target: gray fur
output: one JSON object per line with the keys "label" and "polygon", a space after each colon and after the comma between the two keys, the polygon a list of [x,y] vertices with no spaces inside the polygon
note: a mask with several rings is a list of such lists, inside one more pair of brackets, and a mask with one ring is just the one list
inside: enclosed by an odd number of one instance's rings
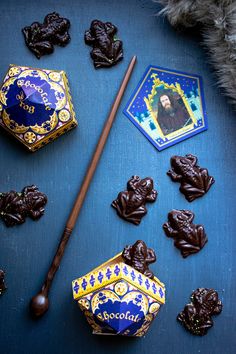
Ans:
{"label": "gray fur", "polygon": [[236,106],[236,0],[154,0],[165,7],[159,12],[159,15],[166,15],[172,26],[179,28],[183,27],[186,28],[193,27],[197,25],[202,29],[203,41],[209,52],[211,61],[216,70],[219,85],[223,88],[225,94],[231,98],[232,103]]}

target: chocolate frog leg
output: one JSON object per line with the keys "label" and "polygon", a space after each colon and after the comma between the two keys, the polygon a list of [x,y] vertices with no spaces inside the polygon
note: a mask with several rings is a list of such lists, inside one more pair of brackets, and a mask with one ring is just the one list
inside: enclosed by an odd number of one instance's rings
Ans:
{"label": "chocolate frog leg", "polygon": [[143,274],[148,277],[151,278],[155,277],[154,276],[154,273],[149,269],[145,270],[145,272]]}
{"label": "chocolate frog leg", "polygon": [[208,240],[205,233],[204,229],[202,225],[196,225],[196,230],[197,242],[202,249],[205,244],[206,244]]}
{"label": "chocolate frog leg", "polygon": [[62,47],[67,45],[70,40],[70,38],[69,34],[65,33],[67,34],[56,34],[56,36],[55,36],[57,40],[57,45],[62,46]]}
{"label": "chocolate frog leg", "polygon": [[123,254],[122,255],[125,259],[126,260],[130,262],[132,258],[131,259],[131,254],[132,246],[130,245],[131,246],[126,246],[123,251]]}
{"label": "chocolate frog leg", "polygon": [[197,162],[197,157],[191,154],[187,154],[186,156],[187,158],[190,162],[192,166],[196,166]]}
{"label": "chocolate frog leg", "polygon": [[187,304],[184,308],[183,312],[179,313],[177,319],[181,322],[188,323],[194,321],[194,319],[196,315],[196,309],[194,305],[192,304]]}
{"label": "chocolate frog leg", "polygon": [[85,36],[84,37],[86,44],[92,45],[94,43],[95,39],[92,35],[90,30],[89,30],[85,32]]}
{"label": "chocolate frog leg", "polygon": [[115,63],[119,61],[122,57],[122,42],[118,40],[113,43],[112,44],[112,50],[111,57],[109,58],[102,52],[100,48],[95,48],[92,50],[90,56],[91,54],[92,59],[96,61],[96,66],[99,66],[100,64],[109,66],[112,64],[110,63]]}
{"label": "chocolate frog leg", "polygon": [[130,190],[135,191],[136,187],[137,189],[137,184],[139,183],[141,179],[137,176],[133,176],[128,182],[127,185],[127,189]]}
{"label": "chocolate frog leg", "polygon": [[[156,261],[156,257],[155,253],[153,249],[148,248],[147,250],[147,254],[146,263],[148,265],[155,262]],[[153,278],[154,277],[154,273],[149,269],[146,269],[144,273],[144,275],[150,278]]]}
{"label": "chocolate frog leg", "polygon": [[112,59],[107,58],[107,56],[103,54],[100,48],[94,48],[91,52],[90,54],[92,59],[93,59],[96,67],[99,67],[101,64],[106,66],[110,66],[113,61]]}
{"label": "chocolate frog leg", "polygon": [[114,200],[111,205],[116,209],[117,209],[118,212],[121,216],[122,214],[122,210],[126,208],[127,203],[129,196],[128,192],[120,192],[118,195],[117,200]]}
{"label": "chocolate frog leg", "polygon": [[[122,49],[122,41],[118,40],[114,40],[114,43],[112,44],[113,54],[113,60],[114,58],[116,63],[117,62],[121,59],[122,59],[122,54],[123,56]],[[113,23],[108,22],[104,24],[106,29],[107,35],[113,38],[114,36],[117,32],[117,27],[112,24]]]}
{"label": "chocolate frog leg", "polygon": [[188,217],[188,223],[191,224],[194,218],[194,213],[192,211],[188,210],[180,210],[182,211],[184,215]]}
{"label": "chocolate frog leg", "polygon": [[174,182],[175,181],[181,182],[182,178],[182,175],[178,175],[173,169],[171,169],[167,172],[167,176],[168,174]]}
{"label": "chocolate frog leg", "polygon": [[121,59],[123,54],[122,51],[122,41],[118,40],[116,40],[113,44],[113,56],[115,60],[115,62],[117,62]]}
{"label": "chocolate frog leg", "polygon": [[148,248],[147,250],[147,254],[146,263],[149,264],[154,263],[156,261],[156,257],[155,253],[153,249]]}
{"label": "chocolate frog leg", "polygon": [[38,59],[39,58],[41,57],[42,50],[42,48],[45,54],[49,54],[53,53],[54,49],[53,44],[47,41],[41,41],[43,42],[38,42],[30,46],[32,50],[36,53]]}
{"label": "chocolate frog leg", "polygon": [[165,222],[167,223],[164,223],[163,228],[165,231],[167,236],[170,237],[176,237],[178,235],[178,231],[174,230],[170,225],[169,222]]}
{"label": "chocolate frog leg", "polygon": [[155,201],[157,197],[157,192],[158,191],[154,190],[147,196],[146,197],[146,202],[155,202]]}
{"label": "chocolate frog leg", "polygon": [[203,177],[205,190],[206,192],[210,189],[211,185],[215,182],[214,178],[211,176],[209,176],[208,171],[206,169],[202,168],[200,170]]}
{"label": "chocolate frog leg", "polygon": [[179,249],[180,250],[183,257],[185,258],[189,256],[191,254],[198,253],[196,252],[200,251],[200,248],[201,247],[192,245],[186,241],[181,239],[182,240],[175,240],[174,243],[175,247]]}
{"label": "chocolate frog leg", "polygon": [[141,206],[134,211],[129,214],[125,213],[125,217],[136,225],[139,225],[141,221],[141,218],[145,215],[147,214],[147,210],[145,206]]}
{"label": "chocolate frog leg", "polygon": [[191,202],[198,197],[200,197],[205,194],[205,190],[197,188],[198,187],[194,187],[190,184],[185,182],[180,186],[179,190],[184,194],[186,199],[190,202]]}
{"label": "chocolate frog leg", "polygon": [[105,29],[107,34],[108,35],[112,37],[117,33],[117,27],[110,22],[107,22],[103,25],[105,25]]}

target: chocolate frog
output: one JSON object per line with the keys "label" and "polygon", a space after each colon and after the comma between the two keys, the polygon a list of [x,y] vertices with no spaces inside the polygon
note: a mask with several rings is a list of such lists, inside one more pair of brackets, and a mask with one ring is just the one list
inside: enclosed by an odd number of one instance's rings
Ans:
{"label": "chocolate frog", "polygon": [[0,216],[3,220],[7,226],[11,226],[18,225],[24,223],[27,216],[34,220],[39,219],[44,213],[44,207],[47,202],[47,198],[45,194],[41,193],[35,185],[24,187],[21,193],[17,193],[16,191],[12,191],[5,193],[0,193]]}
{"label": "chocolate frog", "polygon": [[58,45],[63,47],[67,45],[70,41],[70,36],[68,32],[70,26],[70,22],[68,19],[61,17],[58,13],[54,12],[47,15],[44,20],[43,24],[36,22],[33,23],[29,26],[24,27],[22,30],[25,38],[25,42],[27,46],[36,56],[39,60],[44,54],[51,54],[54,50],[54,45]]}
{"label": "chocolate frog", "polygon": [[208,170],[205,168],[200,168],[197,164],[198,160],[196,156],[189,154],[184,157],[180,156],[175,156],[171,157],[171,169],[167,173],[171,178],[175,182],[181,182],[180,190],[185,196],[186,199],[190,202],[194,200],[199,197],[201,197],[209,190],[211,186],[215,181],[213,177],[208,175]]}
{"label": "chocolate frog", "polygon": [[155,253],[153,249],[147,247],[144,241],[140,240],[137,240],[134,245],[126,246],[123,251],[122,256],[126,264],[127,264],[146,276],[152,279],[154,276],[153,272],[148,268],[149,264],[153,263],[156,261],[156,257]]}
{"label": "chocolate frog", "polygon": [[191,332],[192,334],[202,336],[207,334],[208,329],[213,326],[213,322],[211,316],[221,313],[222,309],[222,304],[218,297],[218,293],[212,289],[202,288],[198,288],[192,293],[191,298],[191,303],[186,305],[183,311],[177,316],[177,320],[181,322],[187,330]]}
{"label": "chocolate frog", "polygon": [[168,222],[164,223],[163,228],[167,236],[173,238],[175,247],[181,251],[183,258],[185,258],[192,254],[199,252],[204,246],[208,240],[203,226],[194,224],[193,225],[194,213],[188,210],[172,210],[168,215]]}
{"label": "chocolate frog", "polygon": [[148,177],[142,179],[138,176],[132,176],[132,178],[128,181],[127,186],[127,191],[119,192],[117,199],[113,201],[111,205],[116,209],[118,215],[125,220],[130,222],[136,225],[139,225],[143,216],[147,214],[147,210],[145,206],[146,202],[154,202],[157,197],[157,192],[154,188],[152,178]]}
{"label": "chocolate frog", "polygon": [[92,51],[90,53],[92,60],[93,58],[95,68],[108,67],[112,66],[116,64],[123,59],[122,41],[114,39],[114,37],[117,32],[117,27],[110,22],[103,23],[102,21],[97,20],[93,20],[91,24],[90,29],[86,31],[84,37],[85,43],[93,47]]}

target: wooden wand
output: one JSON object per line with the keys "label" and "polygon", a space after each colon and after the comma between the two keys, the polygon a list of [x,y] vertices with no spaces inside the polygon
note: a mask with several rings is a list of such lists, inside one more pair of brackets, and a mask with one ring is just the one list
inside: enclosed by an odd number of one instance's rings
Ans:
{"label": "wooden wand", "polygon": [[134,56],[129,65],[112,107],[109,115],[102,132],[95,151],[91,161],[79,192],[66,224],[65,228],[55,255],[43,285],[38,294],[31,299],[30,306],[31,313],[36,317],[42,316],[49,308],[49,301],[48,297],[50,288],[54,277],[58,269],[66,247],[68,241],[75,225],[77,219],[89,186],[95,171],[104,147],[114,120],[123,95],[133,70],[136,60],[136,56]]}

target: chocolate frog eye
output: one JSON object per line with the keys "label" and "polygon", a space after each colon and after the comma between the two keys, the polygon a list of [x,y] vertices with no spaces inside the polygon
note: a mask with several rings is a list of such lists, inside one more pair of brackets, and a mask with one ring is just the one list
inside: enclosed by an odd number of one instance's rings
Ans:
{"label": "chocolate frog eye", "polygon": [[179,215],[178,213],[177,218],[179,221],[183,221],[182,215],[180,213]]}
{"label": "chocolate frog eye", "polygon": [[147,185],[147,181],[145,180],[144,180],[141,182],[141,186],[145,187]]}
{"label": "chocolate frog eye", "polygon": [[186,165],[188,164],[187,160],[184,158],[185,159],[180,159],[181,164]]}

